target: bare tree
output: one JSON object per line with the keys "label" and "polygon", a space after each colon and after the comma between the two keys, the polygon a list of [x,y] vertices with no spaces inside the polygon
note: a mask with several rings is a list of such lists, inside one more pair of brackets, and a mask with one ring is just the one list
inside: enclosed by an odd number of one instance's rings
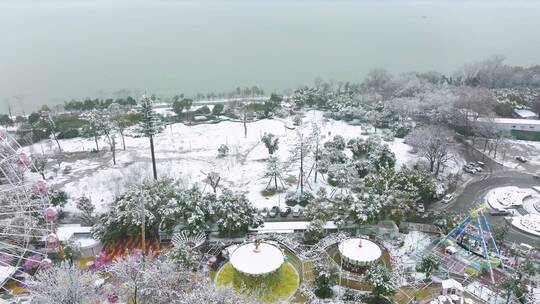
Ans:
{"label": "bare tree", "polygon": [[221,177],[219,173],[212,171],[213,172],[209,172],[203,182],[210,185],[214,193],[216,193],[219,186],[220,180],[221,182]]}
{"label": "bare tree", "polygon": [[455,116],[456,120],[455,124],[468,127],[470,126],[470,121],[476,122],[481,116],[487,116],[492,114],[495,103],[495,99],[492,93],[487,88],[471,87],[462,87],[458,93],[458,97],[454,104]]}
{"label": "bare tree", "polygon": [[414,129],[407,137],[407,143],[420,152],[420,155],[428,161],[429,165],[430,171],[436,175],[438,175],[440,168],[446,165],[446,163],[452,159],[452,156],[450,144],[452,141],[453,134],[449,130],[442,126],[438,125],[433,125]]}
{"label": "bare tree", "polygon": [[43,180],[46,180],[45,171],[47,163],[47,159],[45,156],[36,154],[37,155],[32,155],[32,161],[33,165],[32,170],[34,170],[42,176]]}

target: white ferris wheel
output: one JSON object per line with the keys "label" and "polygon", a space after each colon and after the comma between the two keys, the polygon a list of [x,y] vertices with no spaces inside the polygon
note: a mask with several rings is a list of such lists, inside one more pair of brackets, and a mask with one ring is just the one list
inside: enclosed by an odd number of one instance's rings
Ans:
{"label": "white ferris wheel", "polygon": [[24,280],[27,276],[42,267],[50,266],[51,262],[47,257],[47,252],[56,250],[60,245],[58,238],[54,232],[54,223],[58,214],[56,209],[49,202],[47,186],[44,181],[30,178],[26,172],[35,170],[31,157],[24,153],[17,141],[5,130],[0,129],[0,285],[1,291],[12,292],[5,286],[8,282],[24,286]]}

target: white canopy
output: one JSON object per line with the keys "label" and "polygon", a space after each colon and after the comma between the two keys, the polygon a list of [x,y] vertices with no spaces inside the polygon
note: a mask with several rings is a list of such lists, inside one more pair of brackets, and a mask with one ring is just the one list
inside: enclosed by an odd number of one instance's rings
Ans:
{"label": "white canopy", "polygon": [[348,262],[356,264],[365,264],[370,263],[377,260],[382,256],[382,252],[379,246],[373,242],[366,239],[356,238],[352,238],[342,241],[339,245],[339,251],[342,257]]}
{"label": "white canopy", "polygon": [[444,280],[440,283],[442,283],[442,288],[445,289],[456,289],[462,291],[464,290],[462,284],[457,281],[453,279],[446,279],[448,280]]}
{"label": "white canopy", "polygon": [[284,256],[281,250],[275,246],[261,241],[257,251],[254,242],[252,242],[238,247],[237,249],[233,251],[230,257],[230,261],[233,267],[240,272],[249,275],[259,276],[271,273],[278,269],[284,262]]}

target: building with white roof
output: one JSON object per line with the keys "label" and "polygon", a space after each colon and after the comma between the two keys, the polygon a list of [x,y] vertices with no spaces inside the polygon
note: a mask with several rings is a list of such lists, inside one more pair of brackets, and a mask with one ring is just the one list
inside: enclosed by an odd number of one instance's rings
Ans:
{"label": "building with white roof", "polygon": [[516,118],[523,119],[538,119],[538,115],[532,111],[528,109],[524,109],[514,108],[512,112],[512,116]]}
{"label": "building with white roof", "polygon": [[519,131],[540,132],[540,120],[527,119],[509,118],[484,118],[482,117],[477,120],[479,123],[492,124],[498,129],[504,131],[510,131],[514,130]]}
{"label": "building with white roof", "polygon": [[463,294],[464,289],[462,284],[455,280],[450,278],[451,279],[444,280],[441,282],[442,286],[441,295],[445,296],[454,295],[461,297]]}
{"label": "building with white roof", "polygon": [[64,244],[68,243],[72,243],[76,244],[79,248],[81,252],[81,257],[88,257],[97,255],[101,250],[103,246],[100,241],[93,238],[91,232],[92,227],[86,226],[82,226],[79,224],[67,224],[58,226],[56,234],[60,242]]}

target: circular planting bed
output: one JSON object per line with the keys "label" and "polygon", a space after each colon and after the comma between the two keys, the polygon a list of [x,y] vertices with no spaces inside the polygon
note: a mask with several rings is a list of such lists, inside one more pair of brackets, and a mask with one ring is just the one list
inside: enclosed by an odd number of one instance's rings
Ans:
{"label": "circular planting bed", "polygon": [[256,296],[263,302],[271,303],[281,300],[286,300],[294,294],[299,285],[299,276],[295,268],[289,263],[285,262],[277,269],[268,275],[256,277],[243,274],[235,269],[231,263],[226,263],[218,272],[216,276],[216,282],[218,286],[231,285],[236,291],[243,292]]}

